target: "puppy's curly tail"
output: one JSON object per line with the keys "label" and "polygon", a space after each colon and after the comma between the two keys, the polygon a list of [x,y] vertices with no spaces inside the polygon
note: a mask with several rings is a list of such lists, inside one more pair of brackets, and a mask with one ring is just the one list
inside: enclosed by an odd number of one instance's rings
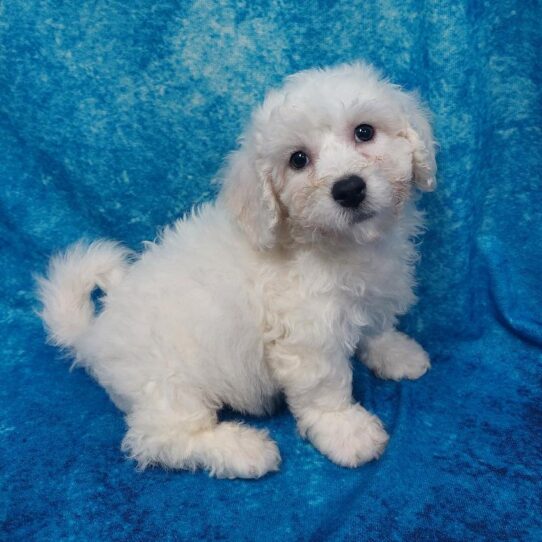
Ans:
{"label": "puppy's curly tail", "polygon": [[72,348],[90,326],[94,318],[95,310],[91,297],[92,290],[98,287],[105,292],[120,282],[125,275],[128,268],[129,251],[110,241],[98,241],[88,245],[80,242],[74,245],[64,253],[55,256],[51,259],[46,277],[38,277],[38,296],[43,306],[40,315],[46,326],[50,341],[58,346]]}

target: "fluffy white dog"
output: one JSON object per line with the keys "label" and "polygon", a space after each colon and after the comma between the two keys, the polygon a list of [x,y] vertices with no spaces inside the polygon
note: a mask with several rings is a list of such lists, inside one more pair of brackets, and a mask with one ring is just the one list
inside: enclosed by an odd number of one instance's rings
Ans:
{"label": "fluffy white dog", "polygon": [[[412,238],[420,231],[421,219],[411,200],[413,185],[425,191],[435,188],[434,144],[427,116],[416,97],[383,80],[369,65],[356,64],[302,72],[288,78],[281,90],[270,92],[254,114],[238,150],[231,155],[222,175],[223,186],[217,201],[203,206],[168,229],[137,258],[113,242],[101,241],[88,245],[79,244],[51,261],[48,277],[40,280],[41,313],[53,342],[72,351],[76,360],[105,388],[117,406],[125,412],[128,428],[122,448],[143,467],[151,464],[178,469],[204,468],[217,477],[257,478],[279,467],[280,453],[268,433],[239,423],[218,421],[217,413],[225,404],[241,412],[259,415],[272,411],[276,396],[282,392],[303,436],[336,464],[354,468],[381,455],[389,438],[378,419],[351,399],[352,375],[350,360],[355,351],[381,378],[417,378],[429,370],[429,358],[418,344],[394,329],[397,315],[405,312],[415,299],[412,289],[416,251]],[[105,292],[103,310],[96,316],[90,295],[97,286]]]}

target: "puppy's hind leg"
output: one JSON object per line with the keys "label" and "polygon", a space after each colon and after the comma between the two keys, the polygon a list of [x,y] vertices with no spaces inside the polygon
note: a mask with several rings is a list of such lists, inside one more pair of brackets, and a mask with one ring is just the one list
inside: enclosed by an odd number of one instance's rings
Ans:
{"label": "puppy's hind leg", "polygon": [[127,416],[128,430],[121,448],[143,468],[149,465],[158,465],[166,468],[195,470],[199,467],[209,471],[211,475],[221,478],[258,478],[269,472],[279,470],[280,456],[277,446],[269,437],[266,431],[251,428],[239,423],[229,422],[218,423],[216,411],[202,405],[183,411],[178,411],[166,406],[162,400],[159,405],[140,404]]}

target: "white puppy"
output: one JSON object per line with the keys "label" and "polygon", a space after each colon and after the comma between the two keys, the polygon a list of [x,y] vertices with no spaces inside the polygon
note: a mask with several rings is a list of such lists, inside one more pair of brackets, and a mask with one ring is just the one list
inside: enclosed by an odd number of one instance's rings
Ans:
{"label": "white puppy", "polygon": [[[396,315],[404,313],[413,301],[413,267],[417,254],[412,239],[420,230],[421,218],[410,200],[413,186],[430,191],[435,185],[434,143],[426,114],[414,96],[383,80],[371,67],[358,63],[322,70],[309,70],[289,77],[280,91],[271,91],[254,115],[239,149],[230,156],[222,176],[223,186],[217,202],[204,205],[166,231],[137,258],[113,242],[102,241],[86,246],[79,244],[51,261],[48,277],[40,280],[42,315],[53,343],[70,349],[77,361],[93,375],[127,416],[128,429],[122,448],[143,467],[150,464],[182,469],[204,468],[217,477],[259,477],[279,467],[280,453],[267,433],[236,422],[218,422],[217,413],[225,404],[241,412],[260,415],[271,411],[278,393],[283,393],[302,434],[335,463],[352,468],[380,456],[389,438],[378,419],[352,400],[351,357],[359,344],[359,356],[382,378],[417,378],[429,369],[429,358],[418,344],[395,330]],[[102,312],[96,316],[90,295],[97,286],[105,292]]]}

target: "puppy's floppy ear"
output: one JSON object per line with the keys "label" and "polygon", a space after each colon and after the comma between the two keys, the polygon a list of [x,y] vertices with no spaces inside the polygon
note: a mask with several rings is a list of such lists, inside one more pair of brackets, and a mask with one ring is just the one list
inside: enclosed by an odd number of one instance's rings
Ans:
{"label": "puppy's floppy ear", "polygon": [[423,191],[433,191],[436,187],[436,181],[435,177],[437,169],[435,155],[435,144],[431,127],[429,121],[430,113],[422,105],[418,96],[414,93],[406,93],[400,91],[400,103],[408,125],[403,134],[411,143],[413,151],[413,179],[416,186]]}
{"label": "puppy's floppy ear", "polygon": [[236,151],[230,156],[223,173],[223,185],[221,193],[221,198],[255,247],[261,250],[270,249],[275,244],[280,216],[280,208],[273,189],[271,171],[265,171],[253,148],[245,142],[240,149]]}

